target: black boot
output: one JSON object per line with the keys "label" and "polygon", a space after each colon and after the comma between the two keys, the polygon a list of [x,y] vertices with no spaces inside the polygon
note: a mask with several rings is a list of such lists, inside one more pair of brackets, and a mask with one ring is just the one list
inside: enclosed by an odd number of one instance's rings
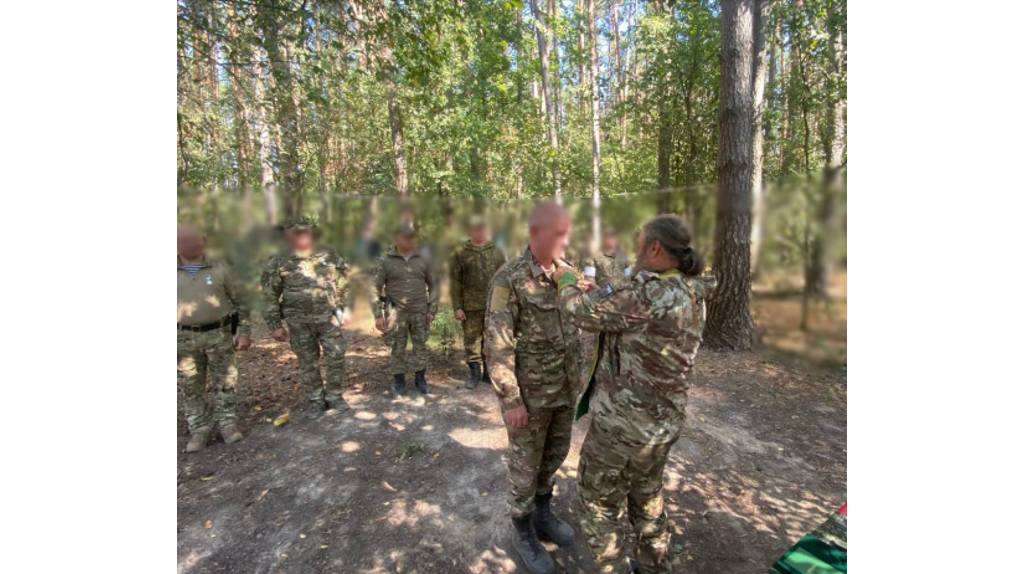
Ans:
{"label": "black boot", "polygon": [[551,510],[551,503],[553,492],[548,494],[535,496],[536,509],[533,515],[533,525],[539,537],[543,540],[554,542],[561,547],[571,546],[574,542],[574,531],[569,525],[555,516]]}
{"label": "black boot", "polygon": [[482,374],[481,381],[487,384],[491,384],[491,380],[488,368],[486,362],[483,362],[482,367]]}
{"label": "black boot", "polygon": [[465,388],[471,390],[475,389],[481,381],[481,374],[480,363],[476,362],[468,362],[469,376],[465,383]]}
{"label": "black boot", "polygon": [[406,390],[406,386],[405,377],[404,373],[399,373],[394,375],[394,381],[393,390],[396,395],[404,395]]}
{"label": "black boot", "polygon": [[534,528],[530,514],[520,518],[513,518],[514,529],[513,548],[522,560],[528,571],[534,574],[548,574],[554,572],[554,564],[552,558],[538,540]]}
{"label": "black boot", "polygon": [[415,371],[415,380],[414,382],[416,387],[421,393],[425,395],[429,393],[427,382],[425,378],[425,370]]}

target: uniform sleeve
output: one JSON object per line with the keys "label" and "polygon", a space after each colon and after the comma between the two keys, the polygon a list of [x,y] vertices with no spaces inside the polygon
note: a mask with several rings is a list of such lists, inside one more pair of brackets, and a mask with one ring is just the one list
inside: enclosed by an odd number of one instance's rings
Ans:
{"label": "uniform sleeve", "polygon": [[276,258],[271,258],[265,266],[261,276],[261,285],[264,301],[264,309],[263,314],[264,320],[271,330],[275,330],[281,327],[283,318],[280,305],[280,300],[283,289],[283,283],[279,271]]}
{"label": "uniform sleeve", "polygon": [[449,268],[449,278],[450,294],[453,310],[458,310],[463,308],[462,287],[462,274],[461,261],[457,250],[451,257]]}
{"label": "uniform sleeve", "polygon": [[377,261],[374,273],[374,280],[372,284],[371,301],[371,307],[375,319],[383,318],[382,305],[386,298],[385,285],[386,274],[383,257]]}
{"label": "uniform sleeve", "polygon": [[432,264],[428,262],[425,279],[428,291],[428,312],[431,316],[437,314],[439,298],[438,289],[438,282],[434,272],[434,268]]}
{"label": "uniform sleeve", "polygon": [[503,410],[509,410],[524,406],[515,373],[515,364],[514,329],[519,317],[519,306],[509,278],[504,274],[499,272],[492,282],[489,293],[485,323],[484,351],[493,387],[501,402]]}
{"label": "uniform sleeve", "polygon": [[350,280],[349,275],[350,271],[350,267],[346,261],[339,256],[336,260],[337,277],[335,285],[338,306],[342,308],[344,312],[350,312],[352,305],[352,294],[349,285]]}
{"label": "uniform sleeve", "polygon": [[636,287],[632,285],[622,289],[616,290],[606,296],[600,297],[595,290],[588,294],[575,285],[567,285],[560,288],[559,301],[562,312],[571,317],[572,321],[582,330],[590,332],[608,332],[617,333],[638,331],[652,320],[648,307],[642,299]]}
{"label": "uniform sleeve", "polygon": [[237,275],[232,267],[226,266],[224,272],[224,279],[225,291],[233,309],[233,312],[237,313],[239,318],[237,334],[240,336],[251,337],[250,303],[247,291],[239,280]]}

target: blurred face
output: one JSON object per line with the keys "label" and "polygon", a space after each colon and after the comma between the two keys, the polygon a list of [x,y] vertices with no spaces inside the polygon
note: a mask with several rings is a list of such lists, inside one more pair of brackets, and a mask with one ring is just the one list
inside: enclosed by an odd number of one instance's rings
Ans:
{"label": "blurred face", "polygon": [[296,229],[286,231],[286,239],[290,247],[296,251],[308,251],[313,249],[313,238],[311,230]]}
{"label": "blurred face", "polygon": [[636,242],[636,250],[635,254],[636,262],[636,266],[640,269],[659,272],[672,267],[674,263],[673,259],[666,253],[659,241],[651,241],[649,245],[644,230],[637,235]]}
{"label": "blurred face", "polygon": [[489,231],[486,225],[477,225],[470,228],[470,237],[473,242],[478,244],[486,242],[489,238]]}
{"label": "blurred face", "polygon": [[415,250],[417,243],[417,237],[413,234],[396,234],[394,237],[394,241],[398,250],[405,253]]}
{"label": "blurred face", "polygon": [[618,237],[615,233],[605,233],[602,237],[602,249],[605,253],[609,253],[613,252],[618,249],[619,242]]}
{"label": "blurred face", "polygon": [[645,231],[641,230],[636,239],[636,248],[635,257],[637,266],[642,269],[651,270],[655,270],[657,261],[661,250],[661,244],[655,241],[648,244]]}
{"label": "blurred face", "polygon": [[568,244],[571,228],[571,223],[567,214],[563,211],[558,211],[550,214],[537,224],[530,227],[531,240],[530,244],[532,253],[540,259],[552,259],[562,257]]}
{"label": "blurred face", "polygon": [[204,246],[204,237],[191,228],[185,227],[179,227],[177,237],[177,250],[180,256],[189,260],[194,260],[202,257]]}

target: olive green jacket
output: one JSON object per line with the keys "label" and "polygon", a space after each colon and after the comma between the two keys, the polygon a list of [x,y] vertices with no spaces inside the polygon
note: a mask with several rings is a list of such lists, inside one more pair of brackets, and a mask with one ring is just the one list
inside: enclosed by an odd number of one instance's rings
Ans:
{"label": "olive green jacket", "polygon": [[476,245],[468,240],[453,253],[450,263],[450,291],[453,310],[482,311],[486,309],[487,295],[490,282],[496,272],[505,261],[505,254],[496,247],[494,243],[489,241],[480,246]]}
{"label": "olive green jacket", "polygon": [[225,262],[214,260],[204,260],[199,271],[193,275],[183,269],[179,258],[177,262],[177,324],[195,326],[216,322],[235,312],[239,314],[238,335],[249,336],[251,329],[249,303],[243,288],[229,265]]}
{"label": "olive green jacket", "polygon": [[375,318],[384,317],[382,303],[386,303],[403,312],[436,314],[438,302],[437,285],[431,269],[430,262],[420,251],[414,251],[407,259],[393,249],[380,258],[376,269],[372,305]]}

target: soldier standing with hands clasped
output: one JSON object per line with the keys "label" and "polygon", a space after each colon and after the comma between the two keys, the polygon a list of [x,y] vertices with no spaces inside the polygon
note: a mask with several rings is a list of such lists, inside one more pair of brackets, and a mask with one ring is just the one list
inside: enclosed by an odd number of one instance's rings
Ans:
{"label": "soldier standing with hands clasped", "polygon": [[[236,387],[238,375],[235,359],[235,350],[247,350],[251,345],[248,307],[234,273],[226,263],[207,259],[204,252],[205,238],[190,226],[180,225],[177,231],[177,373],[185,393],[185,413],[191,437],[186,448],[186,452],[195,452],[204,448],[216,423],[225,442],[231,444],[243,438],[236,424]],[[205,394],[208,376],[215,395],[212,410],[207,404]]]}
{"label": "soldier standing with hands clasped", "polygon": [[[349,408],[342,395],[344,381],[346,341],[342,328],[348,323],[351,304],[348,286],[348,264],[333,250],[315,247],[312,233],[317,223],[313,217],[301,217],[286,223],[284,235],[289,247],[285,252],[270,258],[265,267],[261,279],[265,303],[264,318],[275,340],[289,342],[298,359],[303,384],[307,390],[310,416],[317,417],[323,414],[333,414]],[[325,360],[326,384],[321,375],[320,362],[321,353]]]}
{"label": "soldier standing with hands clasped", "polygon": [[480,383],[482,374],[487,369],[481,369],[483,358],[482,353],[484,322],[489,284],[495,273],[505,263],[505,256],[490,239],[487,225],[482,216],[476,215],[470,217],[469,226],[470,238],[454,252],[450,264],[450,288],[454,318],[462,323],[464,350],[469,373],[465,387],[472,390]]}
{"label": "soldier standing with hands clasped", "polygon": [[671,572],[668,556],[670,528],[661,493],[665,465],[684,421],[689,377],[702,337],[705,320],[705,301],[714,289],[713,279],[700,278],[704,261],[692,248],[690,233],[682,217],[661,214],[645,224],[638,238],[636,260],[638,271],[627,286],[607,294],[579,281],[571,269],[557,270],[560,309],[585,331],[602,333],[595,387],[589,388],[580,404],[581,415],[589,404],[594,415],[580,455],[578,482],[584,534],[601,573],[623,572],[623,541],[617,534],[616,522],[624,500],[634,535],[638,571],[644,574]]}
{"label": "soldier standing with hands clasped", "polygon": [[510,512],[515,531],[513,547],[530,571],[536,574],[554,572],[553,560],[538,540],[538,535],[562,546],[572,545],[574,538],[573,528],[553,515],[551,508],[555,473],[567,456],[570,446],[575,399],[580,381],[580,351],[578,331],[557,307],[557,286],[552,276],[556,268],[569,266],[562,258],[571,227],[565,208],[552,202],[541,202],[534,207],[529,220],[530,244],[524,253],[501,267],[491,283],[486,318],[485,352],[491,372],[492,384],[499,398],[508,436],[507,459],[511,483]]}
{"label": "soldier standing with hands clasped", "polygon": [[[415,386],[423,395],[429,392],[425,374],[427,359],[426,343],[430,326],[437,311],[437,289],[428,259],[417,249],[415,228],[410,222],[399,224],[394,235],[394,248],[382,257],[379,262],[374,283],[373,309],[376,328],[390,340],[391,350],[389,365],[394,378],[394,392],[398,395],[404,395],[406,387],[405,375],[407,367],[415,372]],[[406,344],[411,337],[413,348],[412,354],[406,359]]]}

